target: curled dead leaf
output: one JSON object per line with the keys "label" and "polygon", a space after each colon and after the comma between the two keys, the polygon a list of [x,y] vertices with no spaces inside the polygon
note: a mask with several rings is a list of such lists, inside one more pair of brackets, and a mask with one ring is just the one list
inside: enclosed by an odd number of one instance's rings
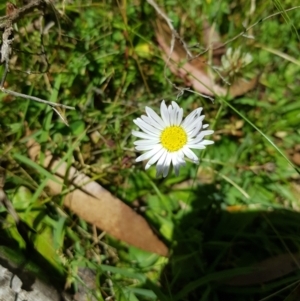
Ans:
{"label": "curled dead leaf", "polygon": [[275,257],[269,258],[255,265],[252,272],[248,274],[240,275],[231,279],[225,282],[227,285],[238,286],[242,286],[261,285],[264,283],[277,279],[286,275],[294,271],[299,269],[300,263],[300,254],[292,254],[288,253],[286,254],[282,254]]}
{"label": "curled dead leaf", "polygon": [[[224,86],[215,83],[211,70],[208,70],[208,66],[204,57],[196,57],[191,59],[187,57],[187,53],[179,39],[175,38],[174,49],[170,54],[170,47],[172,39],[172,32],[163,19],[158,18],[156,22],[156,38],[163,52],[163,58],[173,74],[183,79],[186,85],[191,86],[200,93],[211,96],[217,95],[222,96],[236,97],[244,94],[253,89],[257,85],[258,77],[248,80],[250,81],[240,78],[229,85],[224,84]],[[214,39],[213,45],[216,45],[216,50],[213,56],[216,60],[225,51],[218,40],[218,35],[214,32],[212,35]],[[210,28],[207,22],[204,22],[204,35],[208,37]]]}
{"label": "curled dead leaf", "polygon": [[[63,204],[67,207],[81,218],[118,239],[141,249],[164,256],[168,256],[168,249],[164,243],[155,235],[149,225],[143,217],[138,214],[128,206],[97,183],[73,167],[69,167],[66,163],[56,159],[48,152],[43,163],[45,168],[54,173],[58,181],[48,180],[47,185],[53,195],[61,194],[63,185],[68,180],[70,192],[65,195]],[[28,144],[29,148],[29,155],[31,159],[35,161],[40,152],[40,145],[31,140]]]}

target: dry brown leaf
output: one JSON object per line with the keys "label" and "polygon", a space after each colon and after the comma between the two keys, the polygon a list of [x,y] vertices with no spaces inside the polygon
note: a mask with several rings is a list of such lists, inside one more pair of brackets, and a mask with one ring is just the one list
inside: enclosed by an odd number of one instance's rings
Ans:
{"label": "dry brown leaf", "polygon": [[[146,221],[143,217],[139,215],[128,206],[97,183],[85,175],[81,173],[73,167],[68,168],[67,164],[54,159],[52,155],[48,153],[43,163],[44,167],[53,172],[54,170],[56,176],[60,183],[49,180],[47,185],[53,195],[61,194],[63,186],[63,179],[67,178],[70,184],[70,192],[64,197],[64,205],[79,216],[81,218],[113,236],[129,244],[147,251],[155,253],[164,256],[168,256],[168,249],[164,243],[155,235]],[[29,155],[31,159],[35,161],[40,152],[40,145],[31,141],[29,143]]]}
{"label": "dry brown leaf", "polygon": [[226,284],[234,286],[242,286],[261,285],[264,283],[277,279],[286,275],[294,271],[299,269],[300,263],[300,254],[293,254],[287,253],[289,254],[282,254],[275,257],[270,258],[263,261],[254,266],[254,271],[248,274],[244,275],[240,275],[231,279],[225,282]]}
{"label": "dry brown leaf", "polygon": [[[224,87],[215,83],[214,80],[207,70],[207,65],[204,58],[198,57],[192,60],[188,60],[186,52],[184,48],[178,39],[175,39],[174,51],[170,54],[170,46],[172,35],[170,29],[162,19],[157,19],[156,26],[156,37],[158,42],[164,53],[163,57],[171,71],[173,73],[179,77],[184,79],[186,84],[191,86],[198,92],[211,96],[217,95],[222,96],[228,95],[231,97],[241,96],[255,87],[258,81],[258,76],[248,81],[241,79],[237,80],[229,86],[224,84]],[[214,55],[220,56],[220,52],[225,51],[219,47]],[[205,25],[205,29],[204,31],[207,36],[208,25]],[[214,40],[214,44],[218,46],[220,43]],[[213,35],[215,40],[218,35]]]}
{"label": "dry brown leaf", "polygon": [[294,163],[299,166],[300,166],[300,153],[294,153],[292,157],[292,159],[293,163]]}
{"label": "dry brown leaf", "polygon": [[[300,183],[298,183],[295,181],[293,182],[291,182],[291,191],[297,200],[297,197],[300,202]],[[295,211],[297,208],[300,212],[300,209],[298,209],[298,202],[297,204],[294,204],[294,206],[297,206],[297,207],[293,208]]]}

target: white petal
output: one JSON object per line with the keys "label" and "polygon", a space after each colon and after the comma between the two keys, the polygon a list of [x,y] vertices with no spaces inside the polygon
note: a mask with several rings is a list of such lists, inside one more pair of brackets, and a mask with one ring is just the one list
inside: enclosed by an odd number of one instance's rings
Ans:
{"label": "white petal", "polygon": [[184,120],[182,124],[182,126],[186,126],[186,125],[190,124],[190,122],[196,117],[194,116],[198,117],[200,116],[202,109],[203,108],[199,108],[195,110],[190,113]]}
{"label": "white petal", "polygon": [[161,127],[162,130],[165,126],[164,122],[163,121],[158,115],[155,111],[148,107],[146,107],[146,111],[147,115],[158,123]]}
{"label": "white petal", "polygon": [[176,152],[177,160],[184,162],[185,162],[184,159],[184,154],[183,149],[181,149]]}
{"label": "white petal", "polygon": [[201,122],[198,126],[197,124],[197,128],[196,126],[192,132],[188,134],[190,137],[196,137],[199,133],[200,129],[201,131],[202,124]]}
{"label": "white petal", "polygon": [[183,116],[183,110],[181,107],[178,111],[177,119],[177,123],[175,124],[180,125],[181,124]]}
{"label": "white petal", "polygon": [[190,123],[190,122],[194,117],[196,113],[197,112],[193,111],[187,116],[186,116],[182,123],[183,128],[184,127]]}
{"label": "white petal", "polygon": [[146,145],[141,145],[135,146],[135,149],[138,151],[144,151],[154,149],[157,145],[161,145],[159,144],[150,144]]}
{"label": "white petal", "polygon": [[160,142],[159,138],[154,138],[152,139],[142,140],[138,140],[134,142],[134,145],[154,145],[159,143]]}
{"label": "white petal", "polygon": [[196,136],[195,141],[199,141],[198,142],[202,140],[204,137],[204,136],[213,134],[215,132],[211,130],[204,130],[206,131],[201,131],[197,137]]}
{"label": "white petal", "polygon": [[204,149],[207,147],[205,145],[199,144],[188,144],[188,146],[187,144],[188,148],[197,149]]}
{"label": "white petal", "polygon": [[178,104],[174,101],[172,101],[172,105],[174,109],[179,110],[180,108]]}
{"label": "white petal", "polygon": [[194,144],[196,144],[202,141],[204,137],[204,136],[209,135],[213,133],[213,131],[209,130],[205,130],[207,131],[202,131],[198,134],[200,135],[195,136],[197,137],[193,139],[189,139],[189,143],[190,142]]}
{"label": "white petal", "polygon": [[170,124],[172,127],[175,123],[175,115],[176,109],[175,109],[170,105],[168,108],[168,109]]}
{"label": "white petal", "polygon": [[152,126],[157,129],[161,131],[164,128],[154,120],[148,116],[142,115],[141,117],[144,121]]}
{"label": "white petal", "polygon": [[149,135],[143,132],[136,131],[132,130],[132,135],[133,135],[140,138],[146,139],[153,138],[151,135],[149,138]]}
{"label": "white petal", "polygon": [[203,140],[201,143],[201,144],[206,145],[210,145],[214,144],[214,141],[210,140]]}
{"label": "white petal", "polygon": [[199,162],[198,158],[193,151],[191,151],[188,147],[184,147],[183,150],[184,154],[195,163],[198,163]]}
{"label": "white petal", "polygon": [[157,177],[162,173],[164,166],[165,161],[168,154],[167,150],[164,154],[163,152],[163,154],[158,161],[156,167],[156,177]]}
{"label": "white petal", "polygon": [[167,152],[166,149],[163,148],[155,154],[147,163],[145,169],[147,170],[151,165],[155,164],[164,153]]}
{"label": "white petal", "polygon": [[179,119],[178,117],[180,113],[180,111],[184,112],[183,111],[178,105],[176,102],[172,101],[173,113],[172,121],[172,125],[180,125],[181,121],[180,117]]}
{"label": "white petal", "polygon": [[196,137],[199,133],[200,129],[201,131],[202,125],[202,121],[196,121],[195,125],[194,123],[194,128],[193,128],[189,131],[187,131],[189,137]]}
{"label": "white petal", "polygon": [[185,125],[185,128],[188,133],[192,131],[194,131],[192,130],[200,125],[201,128],[202,126],[202,122],[205,116],[203,115],[199,117],[194,120],[188,124]]}
{"label": "white petal", "polygon": [[168,111],[168,109],[165,103],[165,101],[162,101],[160,109],[161,111],[161,115],[162,119],[164,122],[166,126],[170,126],[169,116]]}
{"label": "white petal", "polygon": [[212,130],[204,130],[206,131],[201,131],[201,134],[204,133],[204,136],[213,134],[215,132]]}
{"label": "white petal", "polygon": [[177,160],[180,165],[180,166],[184,166],[186,163],[183,156],[183,158],[181,158],[177,157]]}
{"label": "white petal", "polygon": [[172,157],[170,153],[168,153],[168,156],[167,154],[166,159],[164,163],[163,172],[163,177],[165,178],[168,174],[170,168],[171,162]]}
{"label": "white petal", "polygon": [[175,163],[173,160],[173,164],[175,175],[178,176],[179,176],[180,164],[177,164],[176,160]]}
{"label": "white petal", "polygon": [[179,175],[179,171],[180,167],[185,165],[185,161],[180,158],[177,153],[173,153],[172,156],[172,162],[174,169],[175,175],[177,176]]}
{"label": "white petal", "polygon": [[205,129],[210,126],[208,125],[210,124],[204,124],[202,128]]}
{"label": "white petal", "polygon": [[162,131],[160,131],[152,126],[145,122],[140,118],[138,118],[134,120],[135,124],[140,127],[143,131],[150,134],[151,135],[155,136],[159,136],[161,132]]}
{"label": "white petal", "polygon": [[149,159],[150,158],[156,154],[156,153],[160,151],[162,147],[161,145],[158,145],[156,146],[151,150],[143,154],[137,158],[136,159],[135,161],[138,162]]}
{"label": "white petal", "polygon": [[150,131],[142,125],[140,123],[143,121],[139,118],[132,121],[144,132],[148,135],[148,139],[150,134],[152,137],[156,137],[159,136],[155,134]]}

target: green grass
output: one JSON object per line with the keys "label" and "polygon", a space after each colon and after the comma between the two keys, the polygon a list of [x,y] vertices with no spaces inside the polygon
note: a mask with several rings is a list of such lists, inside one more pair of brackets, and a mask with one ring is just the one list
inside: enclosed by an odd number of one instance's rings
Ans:
{"label": "green grass", "polygon": [[[68,120],[68,128],[49,107],[29,100],[16,99],[1,93],[0,110],[0,146],[1,164],[7,171],[5,190],[22,220],[32,228],[28,233],[32,245],[56,270],[59,277],[75,290],[84,282],[80,269],[87,267],[95,271],[97,280],[93,293],[99,301],[115,294],[115,300],[218,301],[286,300],[298,300],[291,294],[299,282],[300,273],[298,268],[268,279],[258,274],[255,265],[281,254],[296,254],[300,248],[299,229],[300,187],[299,167],[300,123],[300,91],[299,28],[300,8],[277,14],[296,5],[294,1],[252,1],[233,1],[157,1],[171,19],[175,27],[188,45],[201,44],[192,51],[202,52],[201,29],[205,18],[220,34],[222,42],[227,42],[257,22],[247,33],[255,39],[239,36],[225,47],[241,48],[242,52],[251,54],[254,60],[241,71],[244,79],[259,75],[259,82],[255,89],[237,98],[216,97],[213,102],[194,93],[186,92],[181,96],[165,77],[162,54],[156,42],[154,27],[155,11],[146,1],[76,1],[57,2],[57,9],[65,11],[67,18],[60,18],[60,31],[57,23],[42,37],[49,64],[49,73],[43,59],[40,32],[29,27],[37,17],[36,13],[19,21],[10,72],[7,79],[9,89],[72,106],[77,110],[63,110],[62,115]],[[27,129],[41,146],[42,153],[48,151],[91,177],[145,217],[171,251],[170,259],[139,250],[104,234],[96,243],[94,238],[102,233],[61,206],[63,195],[52,197],[44,186],[53,175],[28,157],[26,141]],[[131,130],[135,128],[132,120],[143,114],[145,105],[157,111],[162,98],[168,103],[176,99],[186,113],[202,105],[208,123],[213,126],[215,144],[200,154],[201,162],[199,167],[188,162],[177,178],[172,174],[165,179],[155,179],[155,168],[145,171],[142,164],[134,161],[138,154],[134,151]],[[26,248],[26,243],[20,236],[10,216],[1,208],[1,244],[21,251]],[[234,284],[239,275],[248,275],[257,280],[241,286]],[[172,83],[184,88],[184,82],[167,69],[166,74]],[[52,20],[56,22],[55,15],[49,11],[44,18],[45,25]],[[277,269],[295,264],[292,256]],[[26,70],[37,71],[29,76]]]}

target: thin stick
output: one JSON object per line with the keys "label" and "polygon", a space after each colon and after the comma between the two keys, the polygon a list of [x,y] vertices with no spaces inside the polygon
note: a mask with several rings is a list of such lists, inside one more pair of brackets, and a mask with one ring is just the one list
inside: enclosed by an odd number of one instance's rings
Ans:
{"label": "thin stick", "polygon": [[75,108],[73,107],[57,103],[50,102],[43,99],[37,97],[24,94],[20,93],[10,90],[4,88],[3,85],[6,78],[8,69],[8,65],[6,63],[3,77],[2,78],[1,83],[0,90],[4,93],[18,97],[19,97],[32,100],[49,105],[56,113],[68,127],[68,124],[61,114],[55,107],[59,107],[67,109],[75,110]]}
{"label": "thin stick", "polygon": [[5,87],[0,87],[0,90],[4,93],[14,96],[23,98],[32,100],[49,105],[52,107],[59,107],[72,110],[76,110],[74,109],[76,108],[69,106],[63,104],[55,103],[48,101],[45,100],[37,97],[24,94],[10,90],[3,88]]}
{"label": "thin stick", "polygon": [[24,94],[9,90],[5,89],[2,85],[2,87],[0,87],[0,91],[1,91],[4,93],[14,96],[23,98],[28,99],[42,103],[50,106],[61,119],[68,127],[68,123],[62,115],[56,108],[59,108],[57,107],[73,110],[75,110],[75,108],[73,107],[61,104],[48,101],[45,100],[37,97]]}

